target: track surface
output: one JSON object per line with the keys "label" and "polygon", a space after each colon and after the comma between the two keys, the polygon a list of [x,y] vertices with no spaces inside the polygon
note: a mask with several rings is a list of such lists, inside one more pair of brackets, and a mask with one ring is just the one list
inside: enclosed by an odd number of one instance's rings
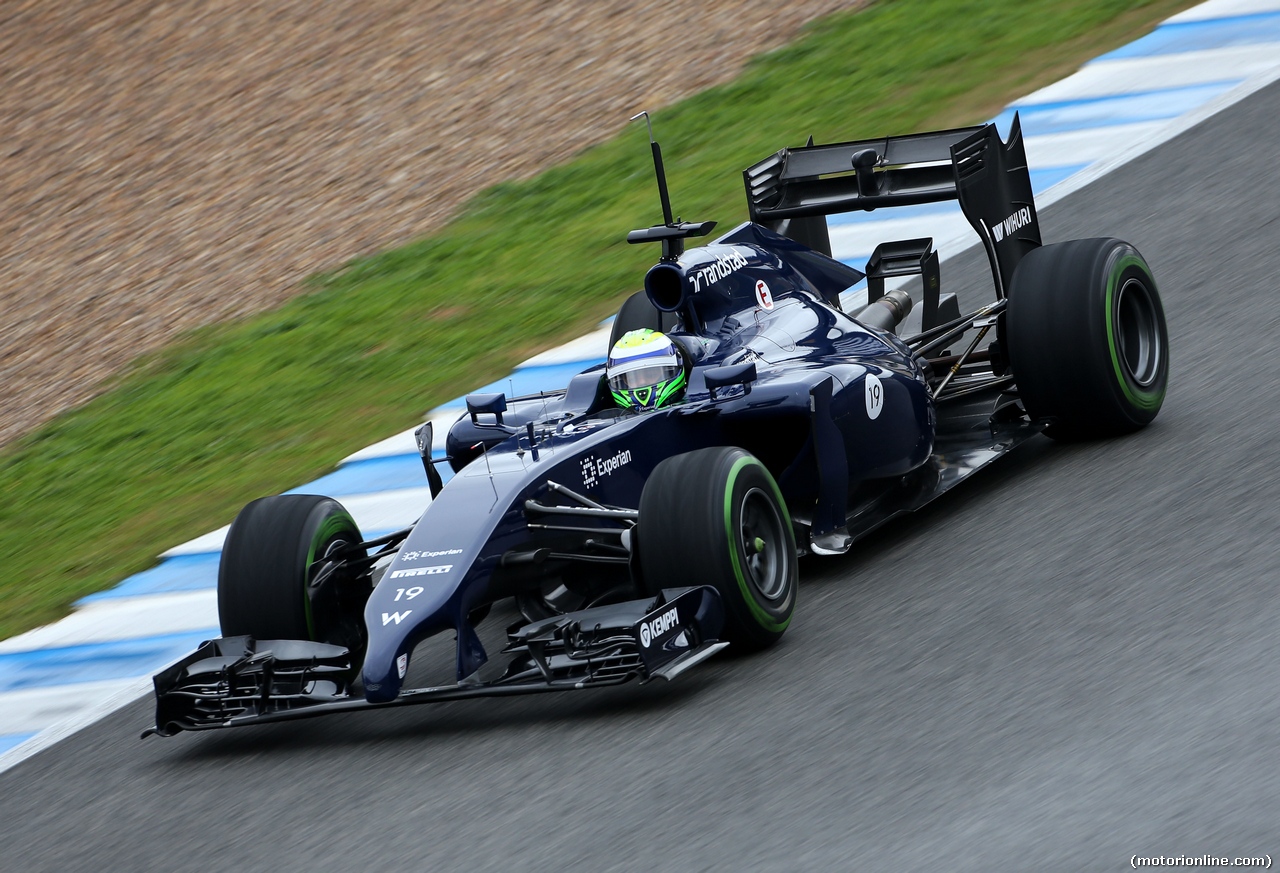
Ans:
{"label": "track surface", "polygon": [[[1280,377],[1268,359],[1280,326],[1277,238],[1280,86],[1272,86],[1044,212],[1040,219],[1046,240],[1111,234],[1133,240],[1154,266],[1164,295],[1174,356],[1170,395],[1154,426],[1119,442],[1064,446],[1040,438],[914,518],[894,525],[848,557],[808,563],[796,620],[780,647],[760,657],[716,659],[672,686],[424,707],[142,743],[150,705],[139,702],[0,776],[0,829],[6,870],[410,869],[633,870],[1113,870],[1128,867],[1130,855],[1280,855],[1280,788],[1274,764],[1280,751],[1280,611],[1276,455]],[[947,265],[943,279],[953,289],[985,284],[985,266],[972,255]]]}

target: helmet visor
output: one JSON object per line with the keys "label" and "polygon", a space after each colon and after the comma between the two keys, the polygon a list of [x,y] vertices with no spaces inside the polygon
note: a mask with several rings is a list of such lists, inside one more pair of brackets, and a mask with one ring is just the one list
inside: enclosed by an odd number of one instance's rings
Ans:
{"label": "helmet visor", "polygon": [[654,386],[658,385],[673,378],[682,371],[682,367],[666,365],[658,365],[643,368],[624,373],[614,375],[609,380],[611,389],[615,391],[625,391]]}

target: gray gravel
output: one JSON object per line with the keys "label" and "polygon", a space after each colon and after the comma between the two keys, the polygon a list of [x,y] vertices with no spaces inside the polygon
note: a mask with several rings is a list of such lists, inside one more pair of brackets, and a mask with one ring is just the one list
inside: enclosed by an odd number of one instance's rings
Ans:
{"label": "gray gravel", "polygon": [[[0,835],[7,869],[324,870],[378,869],[577,870],[1120,870],[1132,855],[1278,855],[1280,621],[1276,436],[1280,429],[1280,377],[1269,359],[1280,324],[1277,245],[1280,87],[1273,86],[1049,209],[1041,220],[1046,239],[1115,234],[1132,240],[1155,266],[1172,333],[1173,369],[1165,410],[1151,428],[1119,441],[1065,446],[1039,438],[913,518],[890,526],[850,556],[807,563],[796,621],[779,648],[757,657],[716,659],[676,685],[505,701],[477,701],[142,743],[135,738],[150,716],[141,702],[0,776]],[[942,281],[954,288],[987,281],[976,256],[945,266]]]}
{"label": "gray gravel", "polygon": [[0,445],[98,392],[105,378],[186,328],[262,310],[298,293],[303,276],[432,231],[475,191],[506,179],[526,177],[616,133],[640,108],[654,109],[733,77],[751,56],[786,43],[813,18],[866,0],[788,0],[785,15],[769,0],[602,2],[598,0],[496,0],[462,3],[439,0],[65,0],[33,2],[0,3],[0,397]]}

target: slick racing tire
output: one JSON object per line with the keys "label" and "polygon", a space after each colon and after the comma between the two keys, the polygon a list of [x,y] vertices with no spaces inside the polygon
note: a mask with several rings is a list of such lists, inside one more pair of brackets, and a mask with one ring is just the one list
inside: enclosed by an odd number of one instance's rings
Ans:
{"label": "slick racing tire", "polygon": [[660,588],[704,584],[713,585],[722,597],[725,613],[724,638],[740,649],[759,650],[776,643],[788,627],[796,604],[798,565],[794,533],[780,490],[764,465],[747,451],[731,447],[714,447],[675,456],[660,463],[649,476],[641,496],[637,534],[641,570],[647,591],[655,594]]}
{"label": "slick racing tire", "polygon": [[1044,246],[1028,253],[1019,264],[1012,279],[1005,325],[1009,360],[1024,406],[1034,420],[1047,420],[1046,433],[1057,440],[1074,440],[1120,435],[1149,424],[1159,412],[1166,392],[1169,360],[1167,326],[1156,284],[1147,263],[1133,246],[1116,238],[1077,240]]}
{"label": "slick racing tire", "polygon": [[256,639],[308,640],[344,646],[355,654],[363,650],[366,640],[362,609],[371,589],[323,559],[363,540],[353,518],[336,500],[316,495],[280,495],[255,500],[244,507],[231,526],[223,547],[218,579],[218,603],[221,629],[224,636],[250,635]]}
{"label": "slick racing tire", "polygon": [[608,348],[611,350],[624,333],[634,330],[648,328],[656,331],[667,332],[674,330],[678,322],[678,314],[670,312],[662,312],[654,307],[644,290],[634,293],[624,302],[613,322]]}

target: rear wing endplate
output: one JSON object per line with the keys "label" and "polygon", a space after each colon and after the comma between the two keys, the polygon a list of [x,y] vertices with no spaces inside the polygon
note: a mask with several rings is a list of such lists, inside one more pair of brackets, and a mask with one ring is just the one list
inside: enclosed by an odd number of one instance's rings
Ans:
{"label": "rear wing endplate", "polygon": [[1015,114],[1007,143],[1001,140],[994,124],[862,141],[784,149],[743,171],[751,220],[830,256],[831,251],[825,216],[843,212],[956,200],[982,241],[989,258],[998,296],[1004,298],[1019,260],[1041,242],[1019,117]]}

